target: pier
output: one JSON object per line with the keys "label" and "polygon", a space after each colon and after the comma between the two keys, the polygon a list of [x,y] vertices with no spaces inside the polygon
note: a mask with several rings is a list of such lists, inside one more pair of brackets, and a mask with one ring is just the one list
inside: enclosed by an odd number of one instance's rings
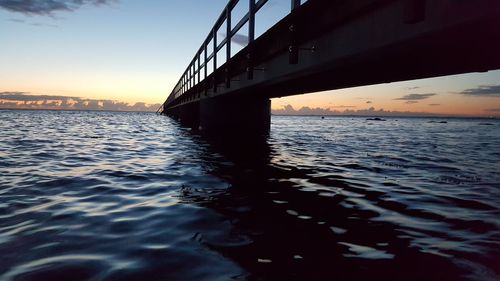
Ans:
{"label": "pier", "polygon": [[[484,72],[500,68],[500,1],[494,0],[461,1],[451,0],[311,0],[305,1],[291,0],[290,13],[259,37],[255,39],[255,15],[267,4],[268,0],[246,0],[248,11],[242,18],[234,18],[232,11],[241,0],[231,0],[224,9],[170,94],[158,111],[179,120],[185,125],[207,131],[222,131],[243,130],[258,133],[267,133],[270,128],[270,99],[274,98],[320,91],[473,72]],[[232,54],[232,38],[245,26],[248,30],[248,45],[236,54]],[[226,57],[224,62],[217,61],[221,53]]]}

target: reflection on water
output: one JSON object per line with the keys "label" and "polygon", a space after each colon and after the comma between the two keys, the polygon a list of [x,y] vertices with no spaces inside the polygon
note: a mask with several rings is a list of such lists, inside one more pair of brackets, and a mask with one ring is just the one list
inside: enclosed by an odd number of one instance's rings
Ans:
{"label": "reflection on water", "polygon": [[224,136],[204,137],[179,126],[167,117],[139,113],[0,111],[0,280],[333,280],[363,280],[368,278],[396,280],[498,280],[500,272],[500,177],[498,173],[500,152],[500,124],[497,120],[401,118],[380,122],[358,118],[273,117],[271,136],[253,139]]}

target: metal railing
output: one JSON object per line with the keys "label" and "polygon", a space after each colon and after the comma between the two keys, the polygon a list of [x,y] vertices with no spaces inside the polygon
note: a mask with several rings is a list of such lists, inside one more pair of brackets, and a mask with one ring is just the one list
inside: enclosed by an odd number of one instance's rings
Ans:
{"label": "metal railing", "polygon": [[[198,50],[167,99],[157,111],[161,113],[168,104],[180,97],[185,93],[197,85],[207,80],[209,63],[213,64],[212,73],[215,73],[218,68],[217,61],[217,55],[225,46],[226,50],[226,63],[231,59],[231,41],[234,35],[248,23],[248,47],[255,39],[255,16],[260,9],[269,1],[267,0],[248,0],[248,9],[246,13],[233,28],[232,25],[232,11],[241,0],[230,0],[219,17],[201,46]],[[217,33],[225,22],[226,28],[225,38],[217,44]],[[291,0],[291,9],[292,11],[301,5],[304,0]],[[209,44],[213,45],[211,54],[208,54]]]}

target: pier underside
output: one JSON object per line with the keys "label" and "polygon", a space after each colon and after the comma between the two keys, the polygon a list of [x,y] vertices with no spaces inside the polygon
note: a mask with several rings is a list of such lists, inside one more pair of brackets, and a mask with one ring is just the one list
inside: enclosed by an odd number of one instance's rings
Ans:
{"label": "pier underside", "polygon": [[181,122],[182,125],[200,130],[201,132],[214,134],[228,132],[242,134],[260,135],[269,133],[271,116],[271,103],[270,99],[261,97],[251,97],[250,95],[240,96],[228,95],[230,96],[221,96],[209,99],[205,99],[167,110],[165,114]]}

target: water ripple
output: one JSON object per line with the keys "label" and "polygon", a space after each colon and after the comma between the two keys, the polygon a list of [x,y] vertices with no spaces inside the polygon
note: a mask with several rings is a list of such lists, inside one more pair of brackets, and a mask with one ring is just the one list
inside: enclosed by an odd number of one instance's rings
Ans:
{"label": "water ripple", "polygon": [[364,118],[273,117],[271,134],[265,139],[226,141],[222,138],[205,138],[165,117],[142,113],[21,111],[0,110],[0,280],[241,280],[356,280],[393,278],[397,280],[498,280],[500,275],[500,173],[500,123],[496,120],[456,119],[434,120],[423,118],[387,118],[386,122],[373,122]]}

